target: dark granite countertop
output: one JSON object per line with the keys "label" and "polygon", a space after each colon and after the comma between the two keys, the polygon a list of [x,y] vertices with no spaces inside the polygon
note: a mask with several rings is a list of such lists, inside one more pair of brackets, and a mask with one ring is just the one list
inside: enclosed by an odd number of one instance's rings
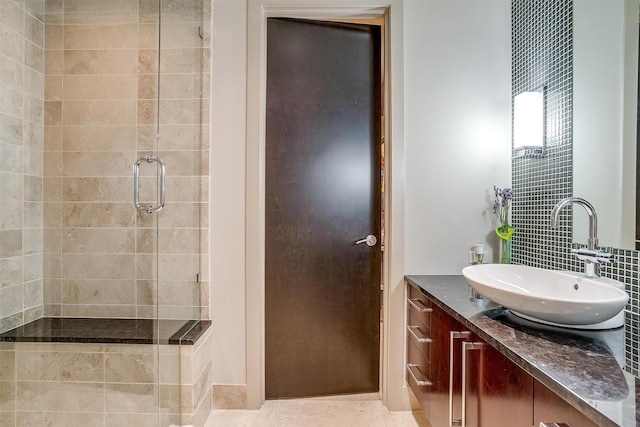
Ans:
{"label": "dark granite countertop", "polygon": [[548,326],[525,320],[513,315],[509,311],[486,300],[471,301],[468,296],[469,286],[462,275],[441,276],[412,275],[405,277],[408,282],[418,287],[438,305],[473,332],[575,407],[600,426],[620,426],[627,427],[640,426],[640,380],[624,370],[624,328],[604,331],[582,331]]}
{"label": "dark granite countertop", "polygon": [[142,319],[94,318],[74,318],[44,317],[0,334],[0,342],[52,342],[85,343],[138,344],[172,344],[193,345],[211,324],[211,320],[164,320]]}

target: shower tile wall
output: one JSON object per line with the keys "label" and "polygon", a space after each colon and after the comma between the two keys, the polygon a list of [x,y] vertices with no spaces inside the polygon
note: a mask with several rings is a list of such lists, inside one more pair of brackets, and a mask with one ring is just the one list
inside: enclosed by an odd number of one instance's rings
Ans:
{"label": "shower tile wall", "polygon": [[[200,287],[206,292],[206,282],[198,283],[195,274],[201,271],[206,278],[206,177],[207,142],[199,136],[209,134],[206,125],[199,126],[201,118],[209,116],[200,93],[207,93],[208,73],[203,79],[200,73],[204,64],[198,31],[201,13],[200,2],[183,0],[163,1],[161,61],[158,65],[158,2],[129,0],[115,2],[60,0],[48,0],[46,4],[44,174],[44,311],[47,316],[83,317],[196,318],[208,314],[205,306],[201,314]],[[138,214],[133,207],[132,163],[146,154],[159,155],[167,164],[167,205],[158,215]],[[155,202],[156,169],[146,163],[141,166],[141,200]],[[158,116],[161,123],[158,148],[156,142]],[[158,85],[162,99],[159,106],[156,100]],[[157,260],[155,252],[156,240],[160,247]],[[157,82],[158,66],[163,77]],[[156,313],[156,298],[160,306]]]}
{"label": "shower tile wall", "polygon": [[0,100],[0,213],[0,330],[6,330],[42,316],[43,266],[42,244],[43,238],[43,193],[42,182],[44,54],[44,0],[24,1],[1,0],[0,5]]}
{"label": "shower tile wall", "polygon": [[[514,192],[512,220],[516,229],[513,240],[511,260],[515,263],[548,268],[581,271],[582,263],[572,258],[570,251],[573,238],[570,208],[563,210],[559,230],[551,230],[549,226],[551,210],[558,201],[573,194],[573,125],[572,121],[573,113],[573,4],[572,0],[512,0],[512,94],[547,87],[547,154],[541,158],[513,158],[512,163],[512,177]],[[625,342],[626,369],[638,377],[640,338],[640,287],[638,275],[640,252],[620,249],[614,249],[617,264],[603,267],[602,275],[625,282],[630,298],[626,311]]]}

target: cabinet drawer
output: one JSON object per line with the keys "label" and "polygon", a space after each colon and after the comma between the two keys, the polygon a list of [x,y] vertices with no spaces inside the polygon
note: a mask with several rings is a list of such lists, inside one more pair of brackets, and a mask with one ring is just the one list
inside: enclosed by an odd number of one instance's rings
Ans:
{"label": "cabinet drawer", "polygon": [[425,414],[429,415],[431,379],[430,377],[431,371],[430,363],[418,349],[412,339],[408,339],[407,352],[406,379],[409,386],[413,392],[421,407]]}
{"label": "cabinet drawer", "polygon": [[430,326],[431,322],[432,303],[421,291],[410,285],[408,285],[407,298],[407,302],[408,312],[414,313],[423,324]]}
{"label": "cabinet drawer", "polygon": [[415,313],[410,311],[408,315],[407,324],[407,334],[408,340],[414,344],[418,351],[420,351],[425,358],[429,361],[431,360],[431,353],[432,341],[431,328],[423,323],[422,322]]}

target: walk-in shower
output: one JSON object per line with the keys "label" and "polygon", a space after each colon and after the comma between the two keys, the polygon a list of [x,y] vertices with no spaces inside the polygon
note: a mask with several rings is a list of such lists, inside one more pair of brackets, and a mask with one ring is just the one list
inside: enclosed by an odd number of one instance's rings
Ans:
{"label": "walk-in shower", "polygon": [[209,350],[208,269],[207,260],[209,53],[210,2],[202,0],[0,0],[0,426],[144,426],[203,425],[211,407],[211,356]]}

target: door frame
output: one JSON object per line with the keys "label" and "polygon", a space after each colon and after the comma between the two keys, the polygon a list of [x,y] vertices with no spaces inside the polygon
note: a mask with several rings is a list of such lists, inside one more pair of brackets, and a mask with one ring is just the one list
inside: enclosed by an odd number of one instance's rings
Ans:
{"label": "door frame", "polygon": [[259,409],[265,401],[265,330],[265,173],[266,61],[266,18],[275,17],[310,19],[363,18],[384,17],[385,26],[384,107],[385,173],[384,177],[385,195],[384,211],[385,249],[383,253],[383,313],[380,388],[383,402],[389,410],[410,410],[409,396],[404,377],[405,341],[404,324],[405,320],[404,251],[404,217],[403,60],[402,0],[379,1],[353,0],[347,5],[325,0],[321,3],[305,4],[305,0],[249,0],[247,14],[247,99],[246,206],[245,231],[246,263],[245,267],[246,283],[246,357],[247,409]]}

